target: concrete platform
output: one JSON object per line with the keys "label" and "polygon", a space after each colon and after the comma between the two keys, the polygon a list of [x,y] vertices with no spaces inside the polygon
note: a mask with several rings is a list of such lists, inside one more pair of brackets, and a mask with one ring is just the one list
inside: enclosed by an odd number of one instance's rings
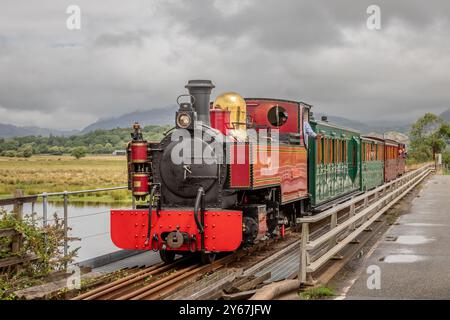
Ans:
{"label": "concrete platform", "polygon": [[[427,181],[420,193],[413,201],[409,212],[400,217],[397,224],[392,226],[384,236],[376,245],[364,263],[362,271],[346,294],[346,299],[450,299],[450,176],[435,175]],[[379,289],[375,280],[373,270],[379,270]]]}

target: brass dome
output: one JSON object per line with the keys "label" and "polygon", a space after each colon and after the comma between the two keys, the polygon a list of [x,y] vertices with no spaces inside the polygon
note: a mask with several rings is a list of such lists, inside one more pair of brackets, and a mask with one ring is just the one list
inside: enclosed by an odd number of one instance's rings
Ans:
{"label": "brass dome", "polygon": [[215,100],[213,104],[213,108],[218,109],[230,111],[230,117],[231,127],[235,130],[246,130],[246,103],[242,96],[234,92],[227,92],[218,96]]}

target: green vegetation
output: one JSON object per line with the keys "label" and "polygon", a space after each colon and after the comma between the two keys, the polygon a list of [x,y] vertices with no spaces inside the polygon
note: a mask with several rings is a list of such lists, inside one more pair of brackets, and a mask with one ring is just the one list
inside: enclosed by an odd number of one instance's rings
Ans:
{"label": "green vegetation", "polygon": [[[77,160],[70,156],[34,156],[26,159],[16,158],[0,157],[0,197],[10,197],[16,189],[22,189],[26,195],[38,194],[44,192],[56,192],[123,186],[127,185],[127,170],[126,157],[122,156],[90,156]],[[101,203],[120,202],[127,203],[131,201],[130,193],[126,190],[121,190],[112,192],[103,192],[92,194],[83,194],[69,197],[71,202],[90,202]],[[60,200],[63,198],[60,197],[49,200]]]}
{"label": "green vegetation", "polygon": [[[86,153],[95,154],[110,154],[115,150],[123,150],[130,139],[130,135],[131,129],[126,128],[122,129],[118,128],[110,130],[97,130],[86,134],[67,137],[55,136],[46,137],[38,136],[18,137],[7,139],[0,138],[0,156],[11,157],[23,157],[27,158],[33,155],[46,154],[55,155],[72,154],[75,150],[75,154],[79,154],[80,147],[86,148]],[[143,128],[144,138],[150,141],[161,141],[164,132],[170,129],[170,126],[147,126]]]}
{"label": "green vegetation", "polygon": [[[410,133],[411,139],[410,151],[409,151],[408,155],[411,161],[420,162],[430,161],[430,160],[435,159],[435,154],[445,152],[444,155],[449,152],[445,151],[450,142],[450,125],[441,118],[431,113],[427,113],[414,124]],[[448,156],[446,156],[448,160]]]}
{"label": "green vegetation", "polygon": [[71,155],[77,159],[79,159],[85,157],[87,154],[87,148],[82,146],[80,147],[76,147],[72,149],[71,154]]}
{"label": "green vegetation", "polygon": [[44,227],[38,227],[29,217],[19,220],[12,214],[5,211],[0,211],[0,229],[13,228],[22,234],[22,242],[19,251],[14,253],[10,250],[12,238],[6,237],[0,238],[0,259],[16,257],[22,257],[26,255],[34,255],[36,259],[24,264],[19,268],[9,268],[0,272],[0,300],[11,299],[15,299],[14,291],[40,284],[48,275],[55,271],[63,270],[66,264],[71,262],[76,255],[78,248],[70,251],[65,257],[61,249],[64,243],[64,232],[63,223],[55,217],[55,223]]}
{"label": "green vegetation", "polygon": [[320,298],[333,296],[335,295],[333,290],[332,289],[325,286],[318,286],[320,287],[316,287],[300,292],[299,295],[300,297],[305,300],[309,300],[320,299]]}

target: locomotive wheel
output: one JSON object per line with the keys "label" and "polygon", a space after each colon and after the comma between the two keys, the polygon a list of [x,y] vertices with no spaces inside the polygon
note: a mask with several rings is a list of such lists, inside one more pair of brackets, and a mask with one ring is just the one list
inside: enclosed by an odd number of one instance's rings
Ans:
{"label": "locomotive wheel", "polygon": [[215,261],[216,255],[215,253],[201,253],[200,255],[202,264],[211,264]]}
{"label": "locomotive wheel", "polygon": [[175,252],[171,251],[164,250],[160,250],[159,253],[160,253],[160,257],[162,261],[168,264],[173,262],[175,258]]}

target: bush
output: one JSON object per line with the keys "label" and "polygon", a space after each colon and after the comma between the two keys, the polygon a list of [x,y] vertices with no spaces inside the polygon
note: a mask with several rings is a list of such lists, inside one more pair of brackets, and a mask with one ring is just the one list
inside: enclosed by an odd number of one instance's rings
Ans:
{"label": "bush", "polygon": [[[27,217],[18,221],[14,215],[0,210],[0,229],[9,228],[13,228],[22,234],[22,244],[18,253],[13,253],[8,250],[0,250],[0,259],[15,256],[22,256],[26,254],[34,254],[38,259],[23,265],[21,268],[8,270],[0,274],[0,299],[15,299],[13,292],[29,286],[39,284],[43,278],[54,271],[63,270],[66,264],[72,262],[79,248],[70,251],[65,257],[61,249],[64,243],[64,230],[62,221],[58,221],[56,214],[55,217],[55,223],[44,227],[39,227]],[[2,238],[2,248],[8,247],[10,238]],[[70,240],[77,240],[71,238]]]}
{"label": "bush", "polygon": [[24,145],[20,148],[19,148],[18,152],[21,153],[21,156],[27,158],[31,157],[33,154],[33,146],[31,144],[28,144]]}
{"label": "bush", "polygon": [[442,154],[442,160],[443,164],[445,164],[450,165],[450,150],[446,151]]}
{"label": "bush", "polygon": [[74,147],[71,152],[71,156],[76,157],[74,158],[79,159],[86,156],[87,154],[87,148],[85,147]]}
{"label": "bush", "polygon": [[17,157],[17,152],[13,150],[8,150],[4,152],[4,156],[9,157]]}

